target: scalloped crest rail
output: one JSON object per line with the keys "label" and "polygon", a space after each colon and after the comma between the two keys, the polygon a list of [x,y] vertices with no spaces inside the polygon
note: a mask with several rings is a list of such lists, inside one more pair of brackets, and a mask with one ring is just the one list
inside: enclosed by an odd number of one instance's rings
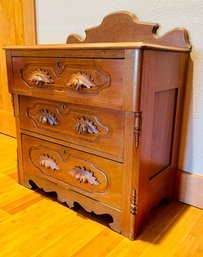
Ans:
{"label": "scalloped crest rail", "polygon": [[160,25],[156,23],[145,23],[138,20],[134,14],[127,12],[118,12],[109,15],[104,18],[101,25],[85,30],[86,34],[86,38],[84,40],[81,36],[74,34],[68,36],[67,41],[68,44],[73,43],[86,43],[121,42],[142,42],[152,44],[158,44],[164,46],[170,46],[186,48],[190,49],[191,45],[189,41],[188,33],[185,29],[179,28],[173,30],[162,36],[157,35],[157,31]]}
{"label": "scalloped crest rail", "polygon": [[76,35],[69,35],[66,45],[18,46],[6,47],[9,89],[13,96],[17,127],[19,170],[19,183],[30,189],[32,182],[45,191],[57,193],[59,201],[65,202],[72,208],[77,201],[85,210],[99,214],[108,214],[112,216],[113,222],[109,224],[112,229],[131,239],[135,239],[140,233],[150,213],[151,209],[163,199],[169,199],[173,198],[175,187],[178,153],[184,92],[187,78],[187,64],[191,47],[186,29],[176,29],[162,36],[156,35],[158,24],[139,22],[134,15],[126,12],[118,12],[105,17],[100,26],[87,30],[85,40]]}

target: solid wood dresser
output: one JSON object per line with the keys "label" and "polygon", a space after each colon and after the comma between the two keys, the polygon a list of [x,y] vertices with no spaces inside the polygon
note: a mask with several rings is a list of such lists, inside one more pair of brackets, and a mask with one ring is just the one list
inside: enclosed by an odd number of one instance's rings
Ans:
{"label": "solid wood dresser", "polygon": [[109,225],[112,229],[131,239],[135,238],[140,232],[152,207],[156,205],[163,199],[171,199],[174,193],[184,91],[189,53],[191,49],[187,33],[184,29],[176,29],[161,37],[156,34],[157,24],[139,22],[132,14],[125,12],[118,12],[105,17],[100,26],[87,30],[85,40],[76,35],[70,35],[67,40],[67,44],[61,45],[16,46],[6,48],[9,89],[13,97],[14,109],[16,119],[18,148],[18,163],[19,183],[31,189],[33,183],[47,192],[56,191],[59,201],[66,202],[68,206],[73,207],[75,203],[79,203],[85,210],[99,214],[110,214],[114,221]]}

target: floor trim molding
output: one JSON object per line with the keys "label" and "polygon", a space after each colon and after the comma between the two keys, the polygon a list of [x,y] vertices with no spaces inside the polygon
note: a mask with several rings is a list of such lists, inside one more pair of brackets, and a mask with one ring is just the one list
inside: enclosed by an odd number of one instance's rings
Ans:
{"label": "floor trim molding", "polygon": [[177,188],[177,198],[178,200],[187,204],[192,205],[199,208],[203,209],[203,176],[195,174],[194,174],[180,170],[178,171]]}

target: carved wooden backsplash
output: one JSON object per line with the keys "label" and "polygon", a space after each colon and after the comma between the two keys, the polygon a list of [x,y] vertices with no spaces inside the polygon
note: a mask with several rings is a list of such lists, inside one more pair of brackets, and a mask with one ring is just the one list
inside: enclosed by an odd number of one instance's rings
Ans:
{"label": "carved wooden backsplash", "polygon": [[76,43],[86,43],[123,42],[144,42],[150,44],[158,44],[164,46],[182,47],[188,50],[191,48],[191,43],[190,45],[188,34],[186,30],[182,28],[177,28],[170,31],[162,36],[158,35],[157,32],[159,27],[159,23],[148,23],[139,21],[136,16],[132,13],[124,11],[126,12],[120,12],[112,13],[104,17],[101,24],[98,26],[91,28],[85,30],[86,36],[84,40],[80,35],[74,34],[69,35],[67,39],[67,44]]}

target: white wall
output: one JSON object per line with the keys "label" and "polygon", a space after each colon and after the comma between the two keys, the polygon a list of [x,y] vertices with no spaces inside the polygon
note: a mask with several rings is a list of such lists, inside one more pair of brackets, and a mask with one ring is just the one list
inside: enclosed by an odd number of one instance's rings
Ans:
{"label": "white wall", "polygon": [[193,47],[192,56],[194,65],[193,76],[193,85],[188,85],[186,97],[186,102],[184,110],[184,118],[179,163],[179,167],[186,171],[203,175],[203,0],[197,0],[148,0],[96,0],[36,0],[37,8],[38,43],[65,43],[67,35],[74,33],[85,36],[84,29],[100,24],[103,17],[112,12],[117,11],[124,10],[132,12],[141,20],[147,22],[157,22],[162,25],[158,34],[163,34],[169,30],[178,27],[184,27],[189,31]]}

